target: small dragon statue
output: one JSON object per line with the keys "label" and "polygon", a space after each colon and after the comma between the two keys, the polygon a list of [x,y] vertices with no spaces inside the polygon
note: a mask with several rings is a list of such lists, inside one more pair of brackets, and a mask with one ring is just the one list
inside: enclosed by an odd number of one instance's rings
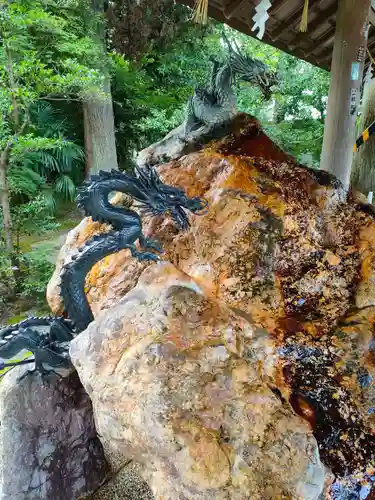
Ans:
{"label": "small dragon statue", "polygon": [[[57,317],[29,318],[17,324],[3,328],[0,332],[0,358],[11,359],[23,350],[32,351],[33,359],[12,363],[0,362],[0,369],[22,363],[35,362],[35,369],[24,374],[36,372],[44,375],[60,368],[71,368],[69,353],[69,343],[78,334],[87,328],[94,318],[84,290],[86,276],[95,263],[107,256],[123,249],[129,249],[133,257],[141,261],[146,260],[157,261],[162,250],[156,241],[148,238],[143,234],[141,217],[136,211],[112,205],[109,201],[109,193],[117,191],[127,194],[141,206],[141,213],[152,215],[170,214],[179,230],[187,230],[189,226],[188,212],[198,215],[204,213],[208,203],[199,197],[188,198],[183,190],[163,183],[154,168],[141,169],[136,167],[133,176],[117,171],[101,172],[84,183],[77,196],[77,204],[84,212],[86,216],[91,216],[93,220],[109,224],[114,228],[110,232],[95,236],[86,243],[63,269],[61,275],[61,293],[67,318]],[[135,246],[138,240],[139,249]]]}
{"label": "small dragon statue", "polygon": [[207,88],[196,88],[193,95],[188,101],[185,124],[185,135],[203,126],[209,126],[214,127],[223,124],[231,119],[237,112],[236,96],[233,89],[233,85],[235,78],[249,83],[258,87],[266,100],[270,99],[273,86],[277,83],[277,79],[276,74],[269,69],[262,61],[243,54],[236,43],[234,48],[225,35],[223,34],[224,39],[228,46],[229,50],[229,57],[227,61],[223,63],[219,63],[216,59],[210,58],[213,65],[210,82]]}

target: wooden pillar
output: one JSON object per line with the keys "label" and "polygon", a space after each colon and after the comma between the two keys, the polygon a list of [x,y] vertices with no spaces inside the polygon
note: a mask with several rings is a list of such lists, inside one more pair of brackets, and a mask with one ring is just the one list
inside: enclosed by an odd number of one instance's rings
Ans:
{"label": "wooden pillar", "polygon": [[356,130],[355,124],[360,95],[360,86],[362,81],[364,62],[366,54],[370,0],[340,0],[338,8],[331,73],[331,80],[329,92],[322,153],[321,160],[321,168],[337,176],[343,183],[346,188],[349,187],[351,166],[353,157],[353,148]]}

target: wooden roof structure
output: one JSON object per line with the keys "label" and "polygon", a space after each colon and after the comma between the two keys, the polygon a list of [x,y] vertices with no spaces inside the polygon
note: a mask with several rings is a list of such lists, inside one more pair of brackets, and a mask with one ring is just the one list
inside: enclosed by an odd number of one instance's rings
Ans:
{"label": "wooden roof structure", "polygon": [[[375,0],[309,0],[309,6],[307,32],[301,33],[300,26],[306,0],[270,0],[271,6],[266,2],[262,3],[262,7],[267,6],[268,17],[262,41],[307,62],[331,72],[331,80],[328,98],[320,168],[337,176],[347,189],[350,184],[350,176],[356,129],[356,120],[364,71],[369,64],[371,59],[375,68]],[[208,15],[253,38],[258,33],[252,31],[256,9],[261,4],[261,0],[208,0]],[[192,8],[196,7],[196,0],[175,0]],[[259,8],[258,15],[263,11]]]}
{"label": "wooden roof structure", "polygon": [[[272,6],[268,12],[270,17],[267,21],[265,34],[262,41],[281,50],[326,70],[330,70],[336,26],[336,16],[339,0],[309,0],[309,13],[307,33],[300,33],[299,27],[304,6],[304,0],[271,0]],[[260,0],[209,0],[209,16],[218,20],[245,34],[254,37],[255,33],[250,30],[254,23],[252,19],[255,13],[255,8]],[[375,27],[371,24],[367,46],[375,59]],[[193,8],[196,0],[177,0],[177,1]],[[375,24],[375,11],[372,7],[369,21]],[[363,0],[356,0],[360,3]]]}

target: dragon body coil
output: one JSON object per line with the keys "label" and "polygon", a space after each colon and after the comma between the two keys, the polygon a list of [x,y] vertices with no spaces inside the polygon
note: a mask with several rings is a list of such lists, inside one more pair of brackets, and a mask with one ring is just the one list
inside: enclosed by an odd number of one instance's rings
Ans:
{"label": "dragon body coil", "polygon": [[[113,228],[109,232],[95,236],[86,243],[62,270],[61,277],[61,293],[67,318],[58,317],[30,318],[15,325],[3,328],[0,332],[0,357],[10,359],[23,350],[31,351],[34,356],[35,370],[44,374],[59,368],[67,368],[71,367],[68,351],[70,340],[87,328],[94,318],[85,293],[85,278],[92,267],[105,257],[124,249],[129,249],[133,257],[141,261],[146,260],[157,261],[162,250],[156,241],[148,238],[143,234],[141,217],[136,211],[112,205],[109,201],[110,193],[117,191],[128,195],[140,205],[143,212],[152,215],[170,214],[179,229],[186,230],[189,226],[187,211],[197,214],[203,213],[207,204],[202,198],[188,198],[181,189],[164,184],[153,168],[141,169],[136,168],[133,176],[118,171],[102,172],[83,183],[77,198],[77,204],[92,220],[109,224]],[[2,361],[0,368],[7,365]],[[138,240],[139,248],[135,247]]]}

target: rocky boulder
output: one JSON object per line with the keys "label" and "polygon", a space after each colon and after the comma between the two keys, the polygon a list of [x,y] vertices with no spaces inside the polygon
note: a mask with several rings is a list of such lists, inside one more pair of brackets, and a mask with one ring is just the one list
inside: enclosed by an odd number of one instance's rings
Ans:
{"label": "rocky boulder", "polygon": [[[303,329],[315,336],[320,336],[330,329],[349,308],[351,292],[360,262],[354,243],[366,217],[356,210],[355,204],[346,204],[338,184],[326,174],[299,167],[286,155],[275,147],[260,129],[258,123],[241,114],[233,124],[233,134],[213,144],[202,152],[192,154],[160,167],[158,171],[164,181],[172,185],[183,187],[189,196],[203,196],[209,201],[210,211],[205,217],[192,217],[191,231],[179,235],[169,217],[143,218],[145,234],[159,239],[165,251],[163,258],[199,281],[207,291],[253,316],[255,322],[273,332],[280,330],[290,333]],[[86,289],[94,314],[111,307],[122,296],[135,286],[140,275],[150,263],[139,263],[125,250],[102,260],[93,267],[87,278]],[[64,310],[59,291],[59,275],[61,268],[84,242],[96,234],[109,230],[108,226],[86,219],[69,235],[60,253],[54,276],[49,284],[47,298],[54,313],[60,313]]]}
{"label": "rocky boulder", "polygon": [[[139,263],[124,250],[97,263],[86,277],[86,292],[97,321],[73,343],[72,353],[86,389],[92,397],[101,432],[117,450],[147,466],[150,485],[157,494],[194,498],[211,498],[212,489],[220,496],[219,484],[230,498],[241,498],[243,485],[249,485],[251,494],[263,498],[277,493],[282,498],[300,498],[297,476],[306,478],[307,460],[314,464],[314,478],[320,465],[316,456],[300,450],[310,428],[317,442],[321,461],[336,476],[329,495],[336,500],[338,488],[345,489],[348,498],[370,498],[375,471],[375,404],[374,379],[375,345],[373,327],[375,316],[375,223],[371,208],[344,192],[338,182],[326,173],[302,167],[276,147],[253,118],[241,114],[234,119],[227,137],[208,144],[206,148],[160,166],[157,171],[166,183],[184,188],[189,196],[204,196],[210,204],[206,216],[192,216],[190,230],[179,234],[169,217],[143,218],[146,235],[160,240],[165,250],[162,259],[172,264],[153,272],[149,263]],[[59,292],[59,274],[62,266],[91,235],[109,229],[86,218],[72,233],[60,253],[58,265],[48,290],[49,303],[56,313],[64,311]],[[283,449],[277,429],[291,421],[299,437],[286,433],[293,444],[285,468],[278,454],[262,455],[275,446]],[[255,413],[268,422],[273,436],[260,433],[259,443],[246,419],[256,420]],[[263,332],[271,353],[266,357],[248,331]],[[277,479],[270,494],[260,486],[260,476],[268,486],[273,469]],[[234,357],[243,369],[247,382],[239,382]],[[244,449],[248,443],[257,460],[250,464]],[[206,328],[191,335],[191,325],[207,324]],[[201,380],[203,366],[216,375]],[[238,408],[246,408],[249,400],[255,409],[243,415]],[[235,336],[235,347],[230,345],[223,332]],[[202,407],[209,416],[201,414],[196,399],[203,398]],[[217,385],[212,397],[207,396],[209,384]],[[210,423],[217,409],[221,424]],[[133,302],[139,312],[135,318],[129,304]],[[264,461],[268,465],[262,473],[256,467]],[[173,276],[178,286],[174,287],[167,281]],[[245,353],[246,349],[255,351],[254,358]],[[221,434],[220,425],[232,432]],[[200,449],[211,450],[201,458]],[[154,426],[146,422],[147,411]],[[147,267],[140,286],[135,287]],[[217,485],[209,481],[216,474]],[[121,412],[112,406],[115,399]],[[161,296],[153,296],[153,286]],[[199,314],[207,308],[207,318]],[[265,376],[265,365],[272,371]]]}
{"label": "rocky boulder", "polygon": [[108,466],[103,449],[96,433],[91,402],[76,373],[60,379],[53,376],[48,380],[41,381],[40,377],[29,376],[18,383],[18,379],[25,372],[26,368],[16,368],[8,373],[1,382],[0,390],[0,500],[75,500],[82,495],[98,488],[107,475]]}
{"label": "rocky boulder", "polygon": [[161,264],[152,267],[143,274],[136,288],[71,343],[71,355],[94,406],[98,432],[114,451],[142,463],[145,468],[144,475],[148,480],[156,499],[195,499],[199,500],[301,498],[306,500],[318,498],[324,486],[324,469],[319,459],[318,447],[308,425],[283,404],[274,392],[277,368],[273,364],[274,352],[270,338],[260,329],[245,320],[223,304],[207,297],[192,280],[169,264]]}

